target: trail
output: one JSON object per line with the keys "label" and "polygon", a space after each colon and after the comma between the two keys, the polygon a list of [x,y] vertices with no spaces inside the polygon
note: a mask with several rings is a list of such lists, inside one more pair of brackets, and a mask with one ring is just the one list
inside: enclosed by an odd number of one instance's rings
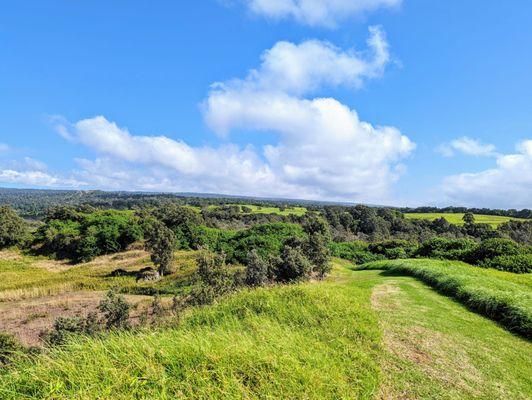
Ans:
{"label": "trail", "polygon": [[532,381],[529,375],[532,359],[532,344],[506,331],[492,321],[471,312],[457,302],[439,294],[414,278],[390,275],[380,271],[353,271],[353,284],[364,286],[370,284],[372,288],[371,303],[378,316],[382,331],[383,355],[381,362],[381,383],[377,399],[528,399],[532,397]]}

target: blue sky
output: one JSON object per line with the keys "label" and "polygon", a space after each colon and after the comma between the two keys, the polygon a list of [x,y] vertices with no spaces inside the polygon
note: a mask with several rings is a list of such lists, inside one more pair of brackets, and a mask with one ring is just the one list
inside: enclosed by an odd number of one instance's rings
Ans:
{"label": "blue sky", "polygon": [[298,198],[344,200],[397,205],[459,205],[510,208],[532,208],[532,3],[524,0],[509,1],[335,0],[203,0],[196,2],[157,1],[38,0],[6,3],[0,17],[0,186],[163,191],[193,191]]}

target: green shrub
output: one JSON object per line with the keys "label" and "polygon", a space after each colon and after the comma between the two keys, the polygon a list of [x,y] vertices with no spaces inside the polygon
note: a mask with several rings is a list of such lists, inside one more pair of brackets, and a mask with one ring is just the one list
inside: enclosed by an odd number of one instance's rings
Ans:
{"label": "green shrub", "polygon": [[473,264],[479,264],[486,260],[493,259],[500,256],[511,256],[520,254],[522,251],[521,247],[515,242],[510,239],[498,238],[493,238],[482,241],[467,257],[467,261]]}
{"label": "green shrub", "polygon": [[506,255],[498,256],[492,259],[485,260],[479,265],[483,267],[498,269],[499,270],[517,273],[528,273],[532,272],[532,254],[528,254]]}
{"label": "green shrub", "polygon": [[125,329],[129,328],[129,320],[130,306],[122,295],[117,294],[114,290],[110,290],[102,300],[97,308],[104,314],[107,329]]}
{"label": "green shrub", "polygon": [[405,240],[396,239],[392,240],[389,240],[377,242],[369,244],[368,249],[371,253],[381,255],[388,259],[393,259],[406,258],[410,256],[414,252],[416,248],[415,244],[412,243]]}
{"label": "green shrub", "polygon": [[368,244],[364,242],[360,241],[355,241],[351,242],[338,242],[340,243],[333,242],[329,244],[329,247],[333,256],[351,261],[356,264],[362,264],[370,262],[375,261],[381,260],[385,258],[384,256],[371,253],[368,249]]}
{"label": "green shrub", "polygon": [[463,260],[469,257],[470,252],[474,250],[477,246],[476,242],[470,239],[452,239],[437,237],[426,240],[422,243],[414,253],[415,257],[457,260]]}
{"label": "green shrub", "polygon": [[14,355],[22,350],[23,348],[13,336],[9,334],[0,332],[0,367],[3,365],[8,364]]}

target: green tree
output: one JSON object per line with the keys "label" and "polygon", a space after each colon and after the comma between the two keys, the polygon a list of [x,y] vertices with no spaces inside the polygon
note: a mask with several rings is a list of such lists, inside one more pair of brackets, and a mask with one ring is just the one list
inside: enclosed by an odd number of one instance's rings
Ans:
{"label": "green tree", "polygon": [[160,275],[163,276],[170,271],[173,258],[173,252],[175,244],[175,234],[161,222],[156,221],[152,225],[149,230],[148,236],[145,244],[147,249],[151,254],[151,260],[157,267]]}
{"label": "green tree", "polygon": [[0,206],[0,249],[3,248],[19,244],[24,240],[27,233],[27,226],[24,220],[9,206],[5,205],[6,206]]}
{"label": "green tree", "polygon": [[462,218],[462,219],[466,225],[471,225],[475,223],[475,218],[473,213],[471,212],[466,212]]}

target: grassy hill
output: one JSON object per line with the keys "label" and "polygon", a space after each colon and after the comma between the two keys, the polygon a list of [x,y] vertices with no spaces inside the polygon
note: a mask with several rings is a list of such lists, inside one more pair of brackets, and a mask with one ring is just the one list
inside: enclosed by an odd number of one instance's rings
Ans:
{"label": "grassy hill", "polygon": [[[463,213],[405,213],[405,218],[412,219],[424,219],[432,221],[432,220],[443,217],[450,223],[459,225],[463,225],[465,223],[462,219],[464,215]],[[488,224],[495,228],[499,225],[506,222],[510,220],[517,220],[524,221],[525,219],[493,215],[485,215],[475,214],[475,222]]]}
{"label": "grassy hill", "polygon": [[[103,339],[78,339],[63,347],[30,359],[19,359],[12,368],[0,373],[0,399],[38,398],[71,399],[111,398],[116,399],[142,398],[157,399],[169,398],[200,399],[233,398],[350,398],[368,399],[379,398],[493,399],[527,399],[532,393],[531,368],[532,347],[530,343],[432,290],[403,271],[352,271],[349,263],[336,259],[334,273],[327,281],[242,291],[230,296],[211,306],[187,310],[179,323],[155,330],[115,334]],[[474,269],[476,276],[495,277],[508,284],[531,288],[528,277]],[[375,263],[372,268],[390,268]],[[458,268],[472,267],[460,264]]]}

